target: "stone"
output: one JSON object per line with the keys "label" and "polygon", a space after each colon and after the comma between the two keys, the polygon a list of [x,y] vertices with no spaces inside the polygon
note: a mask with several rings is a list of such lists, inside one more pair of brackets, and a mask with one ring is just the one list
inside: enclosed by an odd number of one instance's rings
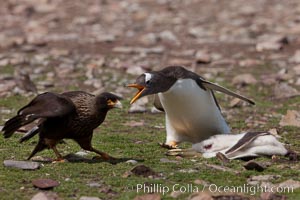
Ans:
{"label": "stone", "polygon": [[174,34],[174,33],[168,30],[166,30],[160,33],[159,34],[159,38],[163,41],[170,42],[174,43],[178,45],[179,44],[179,40],[177,38]]}
{"label": "stone", "polygon": [[288,180],[287,180],[278,184],[278,187],[283,188],[290,188],[292,191],[292,189],[294,190],[300,188],[300,181],[297,181],[290,179]]}
{"label": "stone", "polygon": [[125,162],[133,165],[134,165],[138,163],[138,161],[134,160],[128,160]]}
{"label": "stone", "polygon": [[159,194],[153,193],[155,194],[150,194],[140,195],[135,197],[134,200],[161,200],[161,198]]}
{"label": "stone", "polygon": [[287,114],[284,116],[282,118],[279,124],[281,126],[293,126],[300,127],[300,112],[295,110],[287,110]]}
{"label": "stone", "polygon": [[296,64],[300,63],[300,50],[297,50],[294,54],[290,59],[289,61],[293,63],[298,63]]}
{"label": "stone", "polygon": [[248,180],[253,181],[260,181],[258,182],[263,181],[268,181],[275,180],[281,177],[280,175],[260,175],[256,176],[253,176],[248,179]]}
{"label": "stone", "polygon": [[174,160],[170,160],[166,158],[162,158],[161,157],[160,162],[165,163],[179,163],[179,162]]}
{"label": "stone", "polygon": [[102,200],[100,198],[96,197],[83,196],[78,199],[80,200]]}
{"label": "stone", "polygon": [[148,34],[141,36],[142,37],[138,40],[145,45],[150,45],[148,46],[153,45],[155,45],[156,44],[158,40],[158,36],[156,34],[152,33],[148,33]]}
{"label": "stone", "polygon": [[49,189],[54,187],[59,186],[59,182],[51,179],[34,179],[36,180],[32,180],[32,184],[36,187],[40,189]]}
{"label": "stone", "polygon": [[244,168],[248,170],[255,170],[260,172],[265,170],[265,165],[264,167],[261,163],[254,161],[248,161],[248,162],[244,164]]}
{"label": "stone", "polygon": [[274,88],[274,94],[275,98],[280,99],[288,98],[293,97],[299,96],[300,94],[300,92],[295,88],[291,86],[286,83],[282,82],[283,83],[276,84],[276,86]]}
{"label": "stone", "polygon": [[52,192],[46,192],[48,193],[42,192],[40,192],[36,194],[30,199],[33,200],[55,200],[59,199],[58,195],[56,193]]}
{"label": "stone", "polygon": [[253,75],[251,74],[241,74],[236,76],[235,76],[232,81],[233,84],[236,85],[242,86],[253,85],[257,83],[257,81]]}
{"label": "stone", "polygon": [[212,200],[214,199],[209,193],[205,192],[202,192],[198,193],[194,193],[187,199],[190,200]]}
{"label": "stone", "polygon": [[209,53],[207,51],[203,50],[200,50],[196,52],[195,57],[197,63],[201,63],[206,64],[211,62],[211,57]]}
{"label": "stone", "polygon": [[283,45],[281,43],[271,42],[261,42],[256,45],[256,50],[259,52],[261,52],[265,50],[278,50],[282,49]]}
{"label": "stone", "polygon": [[27,170],[35,170],[40,168],[41,164],[39,162],[25,161],[6,160],[4,160],[4,163],[3,161],[5,167],[10,167],[22,169]]}

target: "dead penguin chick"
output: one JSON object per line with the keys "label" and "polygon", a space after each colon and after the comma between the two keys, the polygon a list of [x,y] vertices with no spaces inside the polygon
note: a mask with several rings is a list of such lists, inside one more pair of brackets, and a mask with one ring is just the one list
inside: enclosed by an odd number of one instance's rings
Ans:
{"label": "dead penguin chick", "polygon": [[202,153],[203,157],[208,158],[215,157],[218,152],[223,153],[227,158],[232,159],[247,157],[267,156],[280,155],[287,155],[288,151],[281,142],[278,141],[275,136],[268,132],[246,132],[239,134],[217,135],[213,136],[208,139],[201,142],[193,145],[192,149],[198,152]]}

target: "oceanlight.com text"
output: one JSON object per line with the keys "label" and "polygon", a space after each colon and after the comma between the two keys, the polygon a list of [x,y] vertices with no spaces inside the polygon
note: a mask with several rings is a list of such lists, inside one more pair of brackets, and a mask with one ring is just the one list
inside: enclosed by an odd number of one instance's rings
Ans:
{"label": "oceanlight.com text", "polygon": [[164,195],[171,192],[192,193],[199,192],[208,191],[212,193],[240,193],[252,195],[255,195],[259,193],[269,192],[274,193],[293,193],[295,188],[287,186],[282,187],[278,186],[269,187],[265,186],[255,185],[244,184],[240,186],[219,186],[215,184],[210,184],[202,186],[191,184],[187,184],[183,185],[179,184],[175,184],[171,186],[169,186],[161,184],[137,184],[134,186],[128,186],[127,189],[132,191],[136,191],[136,193],[159,193]]}

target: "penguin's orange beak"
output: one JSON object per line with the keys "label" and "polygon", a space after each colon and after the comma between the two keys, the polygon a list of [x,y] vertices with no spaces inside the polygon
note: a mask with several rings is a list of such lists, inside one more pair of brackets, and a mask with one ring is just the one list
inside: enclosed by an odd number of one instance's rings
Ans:
{"label": "penguin's orange beak", "polygon": [[136,100],[140,98],[141,95],[145,89],[145,87],[137,84],[128,84],[127,87],[132,87],[138,89],[138,91],[132,99],[131,98],[130,104],[133,104]]}

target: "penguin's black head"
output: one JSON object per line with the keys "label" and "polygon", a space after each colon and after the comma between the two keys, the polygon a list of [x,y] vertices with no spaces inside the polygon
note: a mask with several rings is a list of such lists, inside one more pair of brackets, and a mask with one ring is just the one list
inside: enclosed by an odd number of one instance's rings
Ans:
{"label": "penguin's black head", "polygon": [[137,88],[139,90],[138,91],[131,101],[130,104],[134,103],[135,101],[144,96],[155,94],[167,91],[173,84],[177,79],[173,78],[175,77],[168,76],[160,71],[161,72],[153,72],[145,73],[141,75],[137,78],[135,83],[127,85],[129,87]]}

